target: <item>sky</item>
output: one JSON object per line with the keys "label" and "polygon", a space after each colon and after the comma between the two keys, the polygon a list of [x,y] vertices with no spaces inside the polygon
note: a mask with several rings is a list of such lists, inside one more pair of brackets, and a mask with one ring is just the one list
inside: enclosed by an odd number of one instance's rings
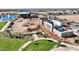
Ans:
{"label": "sky", "polygon": [[8,8],[78,8],[79,7],[79,3],[78,0],[0,0],[0,8],[5,8],[3,9]]}

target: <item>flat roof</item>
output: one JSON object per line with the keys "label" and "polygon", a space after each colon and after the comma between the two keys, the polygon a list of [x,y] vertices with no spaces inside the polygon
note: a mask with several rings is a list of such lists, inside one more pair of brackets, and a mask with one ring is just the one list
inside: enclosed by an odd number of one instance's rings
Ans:
{"label": "flat roof", "polygon": [[31,14],[28,12],[20,12],[17,14]]}

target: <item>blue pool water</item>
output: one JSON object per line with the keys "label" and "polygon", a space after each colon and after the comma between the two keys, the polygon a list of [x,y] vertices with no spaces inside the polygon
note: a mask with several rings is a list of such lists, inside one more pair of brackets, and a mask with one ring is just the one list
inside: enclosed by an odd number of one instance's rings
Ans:
{"label": "blue pool water", "polygon": [[0,21],[7,21],[15,19],[17,17],[14,15],[6,16],[8,15],[4,16],[0,16]]}

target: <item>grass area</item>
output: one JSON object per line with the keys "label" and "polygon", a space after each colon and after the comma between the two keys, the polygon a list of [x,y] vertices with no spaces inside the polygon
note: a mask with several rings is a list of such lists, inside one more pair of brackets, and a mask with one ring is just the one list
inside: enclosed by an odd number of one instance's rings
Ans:
{"label": "grass area", "polygon": [[35,41],[28,45],[27,48],[23,49],[23,51],[47,51],[53,48],[54,48],[55,45],[57,45],[57,43],[49,40],[37,40],[39,41]]}
{"label": "grass area", "polygon": [[15,51],[19,49],[25,42],[26,42],[28,41],[24,39],[20,39],[12,38],[4,37],[0,31],[0,51]]}
{"label": "grass area", "polygon": [[2,29],[7,22],[0,22],[0,31]]}

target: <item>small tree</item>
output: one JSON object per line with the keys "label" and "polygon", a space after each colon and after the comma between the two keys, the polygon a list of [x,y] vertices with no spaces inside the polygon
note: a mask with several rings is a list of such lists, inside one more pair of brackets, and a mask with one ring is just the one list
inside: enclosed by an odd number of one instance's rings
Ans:
{"label": "small tree", "polygon": [[47,38],[48,36],[48,34],[44,34],[44,37]]}

